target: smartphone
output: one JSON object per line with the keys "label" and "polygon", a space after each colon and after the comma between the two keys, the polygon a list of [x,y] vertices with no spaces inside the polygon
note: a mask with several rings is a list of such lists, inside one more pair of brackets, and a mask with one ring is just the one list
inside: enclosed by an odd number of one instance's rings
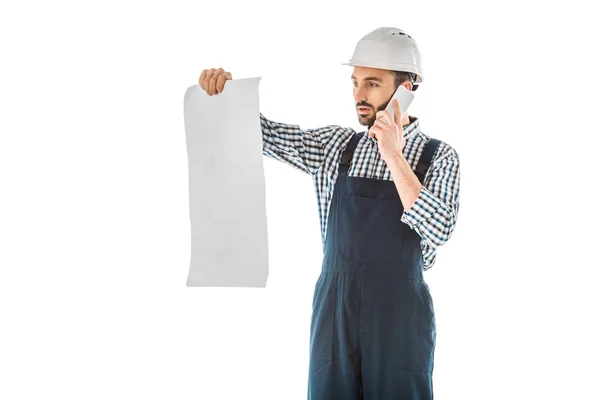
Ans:
{"label": "smartphone", "polygon": [[400,109],[403,117],[406,113],[408,109],[414,98],[414,92],[410,91],[404,86],[400,85],[397,89],[389,103],[386,108],[386,109],[392,116],[394,119],[394,107],[393,102],[395,98],[399,100]]}

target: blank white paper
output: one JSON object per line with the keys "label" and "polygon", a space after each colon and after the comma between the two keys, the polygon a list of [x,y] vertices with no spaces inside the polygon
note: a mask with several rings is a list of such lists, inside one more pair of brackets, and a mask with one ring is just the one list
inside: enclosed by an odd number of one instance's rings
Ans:
{"label": "blank white paper", "polygon": [[191,235],[191,255],[187,286],[242,287],[265,287],[268,274],[268,251],[265,188],[258,88],[260,77],[227,81],[222,93],[210,96],[198,85],[188,87],[184,99],[184,117],[188,158]]}

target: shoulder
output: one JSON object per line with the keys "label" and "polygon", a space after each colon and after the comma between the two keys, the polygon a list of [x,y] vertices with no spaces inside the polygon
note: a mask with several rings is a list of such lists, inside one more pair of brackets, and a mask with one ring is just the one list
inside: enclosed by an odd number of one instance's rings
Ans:
{"label": "shoulder", "polygon": [[309,134],[320,137],[324,148],[328,151],[338,151],[347,145],[353,137],[357,135],[357,133],[353,128],[340,126],[341,125],[328,125],[317,128],[302,129],[303,131]]}
{"label": "shoulder", "polygon": [[432,163],[436,163],[443,160],[456,160],[458,163],[459,156],[457,150],[450,144],[442,139],[438,137],[432,136],[422,131],[418,131],[413,139],[413,140],[417,141],[423,151],[429,142],[430,143],[435,138],[439,143],[437,148],[433,155]]}
{"label": "shoulder", "polygon": [[326,133],[338,136],[351,137],[357,133],[353,128],[340,126],[341,125],[328,125],[316,128],[303,129],[303,131],[314,133]]}

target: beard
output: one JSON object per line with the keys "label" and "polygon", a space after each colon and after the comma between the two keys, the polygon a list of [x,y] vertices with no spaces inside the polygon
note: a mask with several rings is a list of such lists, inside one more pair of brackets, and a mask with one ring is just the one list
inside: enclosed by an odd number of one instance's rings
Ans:
{"label": "beard", "polygon": [[[366,126],[369,131],[374,124],[376,120],[376,116],[377,112],[385,110],[391,100],[391,96],[390,99],[378,107],[373,114],[365,115],[363,116],[359,115],[358,117],[360,126],[361,125]],[[360,105],[362,106],[372,108],[370,105]]]}

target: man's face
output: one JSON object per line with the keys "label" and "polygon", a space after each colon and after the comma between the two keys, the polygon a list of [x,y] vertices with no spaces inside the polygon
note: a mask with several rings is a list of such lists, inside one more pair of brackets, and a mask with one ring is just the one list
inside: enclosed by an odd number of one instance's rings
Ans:
{"label": "man's face", "polygon": [[395,77],[393,71],[372,68],[355,66],[351,77],[354,89],[353,94],[360,124],[366,126],[370,129],[376,119],[376,112],[385,110],[396,89],[395,84]]}

